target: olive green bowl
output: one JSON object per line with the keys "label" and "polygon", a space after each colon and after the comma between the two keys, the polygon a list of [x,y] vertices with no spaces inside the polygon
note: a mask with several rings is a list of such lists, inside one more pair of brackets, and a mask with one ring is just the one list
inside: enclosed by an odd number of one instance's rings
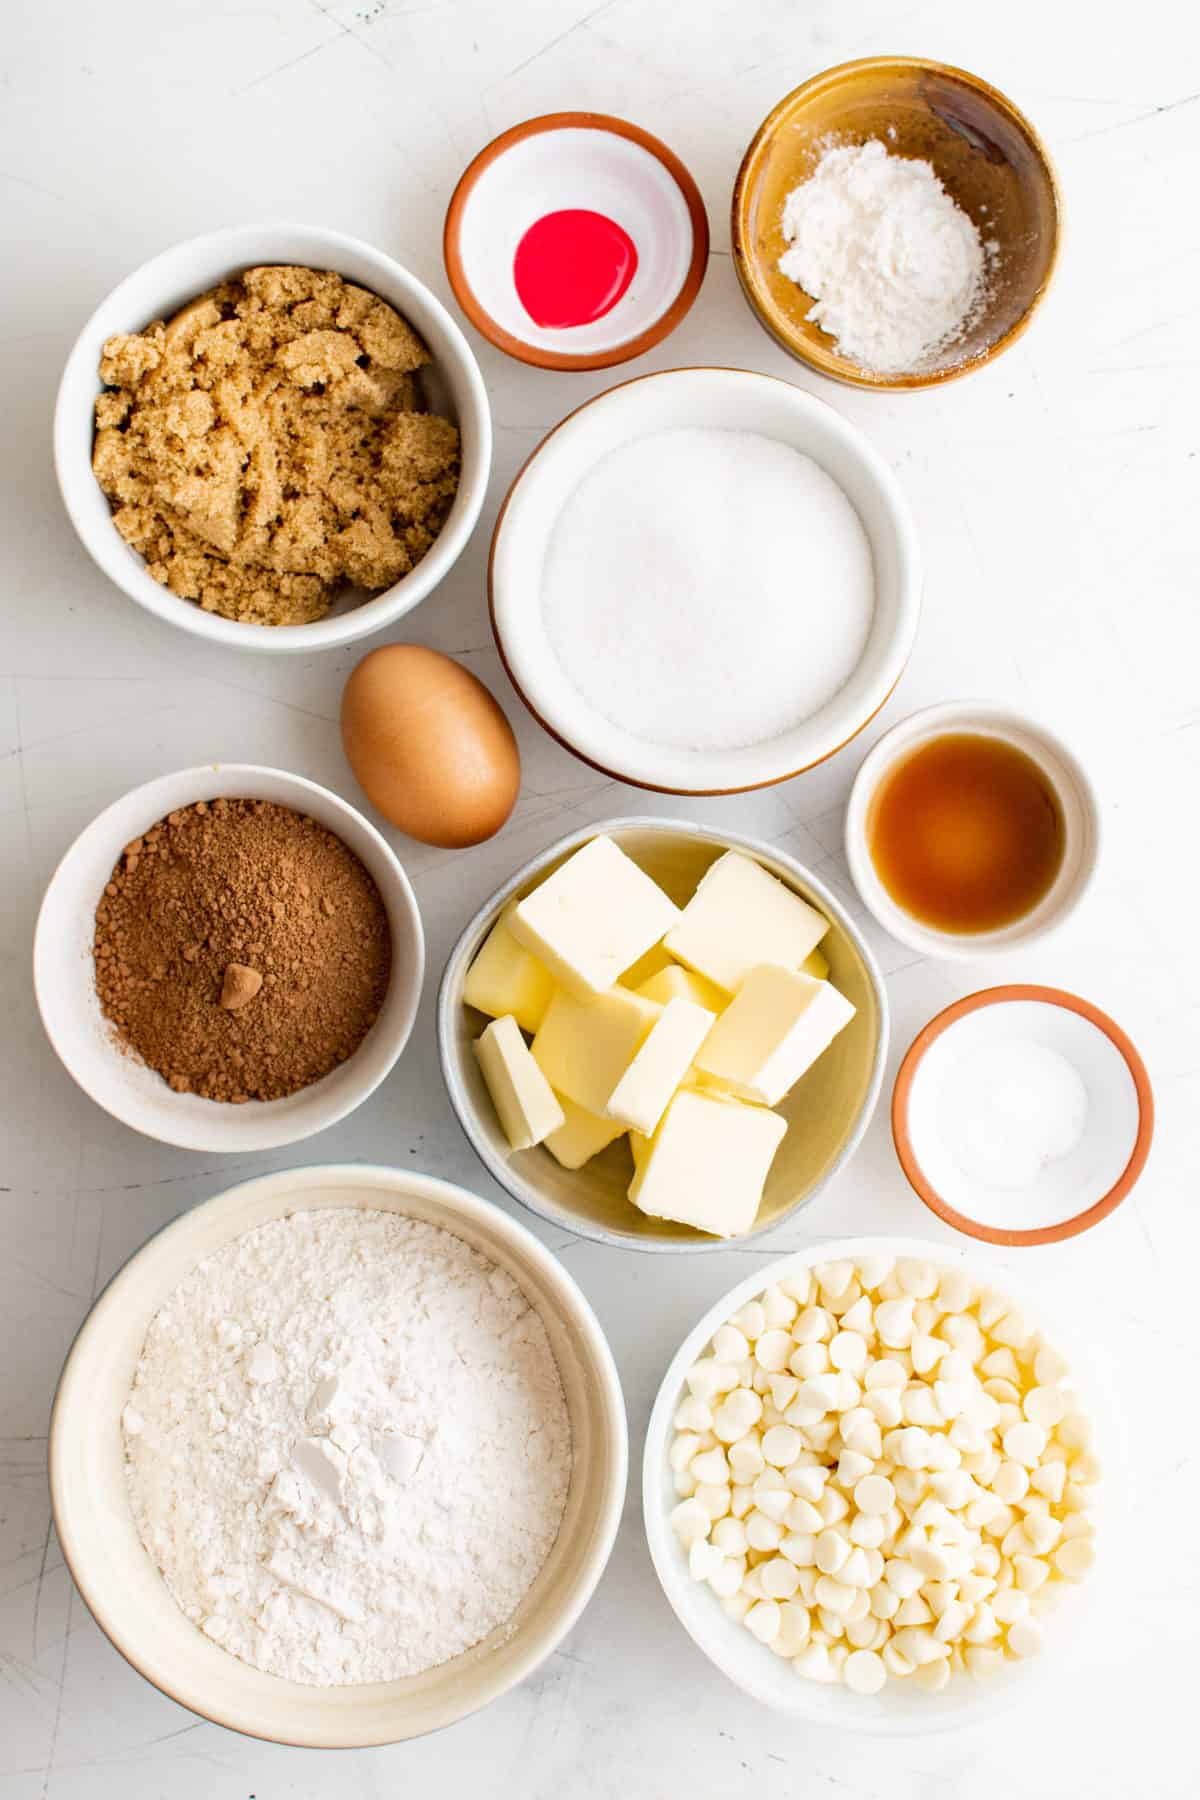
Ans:
{"label": "olive green bowl", "polygon": [[728,1241],[642,1214],[626,1197],[634,1165],[624,1136],[577,1171],[566,1171],[542,1146],[514,1153],[503,1134],[471,1048],[488,1020],[463,1002],[464,981],[475,955],[502,912],[544,880],[579,847],[597,835],[607,834],[681,906],[690,898],[708,867],[730,847],[744,851],[824,914],[831,926],[820,946],[831,964],[831,980],[856,1006],[855,1016],[777,1109],[788,1120],[788,1130],[776,1154],[755,1225],[735,1242],[744,1243],[781,1225],[826,1186],[859,1144],[878,1099],[888,1039],[888,1013],[884,984],[867,945],[839,901],[803,866],[765,842],[666,818],[621,818],[597,823],[560,840],[517,871],[471,920],[448,958],[438,997],[437,1028],[442,1070],[451,1102],[465,1133],[486,1168],[507,1192],[544,1220],[599,1243],[652,1252],[719,1250]]}
{"label": "olive green bowl", "polygon": [[[762,324],[790,354],[822,374],[861,387],[895,391],[924,388],[960,377],[991,361],[1024,333],[1050,282],[1059,246],[1061,205],[1051,160],[1033,127],[1007,98],[981,79],[962,70],[917,58],[877,57],[839,65],[812,78],[782,99],[762,124],[745,154],[734,186],[731,229],[734,264],[748,302]],[[810,175],[828,144],[856,144],[875,138],[898,156],[929,161],[950,195],[979,228],[983,239],[996,242],[985,305],[968,334],[918,370],[880,374],[867,371],[837,352],[833,338],[807,317],[814,299],[777,269],[787,245],[781,228],[787,194]]]}

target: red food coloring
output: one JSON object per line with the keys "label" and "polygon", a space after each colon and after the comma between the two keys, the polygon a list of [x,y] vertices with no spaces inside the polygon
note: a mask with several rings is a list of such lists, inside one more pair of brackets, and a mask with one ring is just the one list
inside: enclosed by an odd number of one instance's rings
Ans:
{"label": "red food coloring", "polygon": [[513,263],[514,282],[523,308],[536,325],[548,329],[572,328],[595,322],[611,311],[627,291],[639,264],[636,248],[626,230],[605,215],[588,209],[564,209],[544,215],[528,228],[518,244]]}

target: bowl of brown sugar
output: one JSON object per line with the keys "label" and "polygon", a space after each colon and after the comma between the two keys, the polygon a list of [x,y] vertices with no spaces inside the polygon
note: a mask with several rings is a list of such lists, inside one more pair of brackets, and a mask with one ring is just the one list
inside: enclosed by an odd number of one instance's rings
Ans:
{"label": "bowl of brown sugar", "polygon": [[425,942],[409,879],[385,841],[361,815],[330,791],[284,771],[245,765],[211,765],[160,777],[112,804],[72,844],[48,885],[34,939],[34,981],[42,1023],[65,1068],[92,1099],[134,1130],[186,1149],[247,1153],[294,1143],[338,1121],[361,1103],[386,1076],[409,1038],[422,986]]}

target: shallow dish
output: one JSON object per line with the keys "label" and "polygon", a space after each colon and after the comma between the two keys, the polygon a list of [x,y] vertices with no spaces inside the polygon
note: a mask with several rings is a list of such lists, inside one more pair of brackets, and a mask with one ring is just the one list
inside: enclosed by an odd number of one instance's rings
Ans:
{"label": "shallow dish", "polygon": [[[687,169],[667,146],[635,124],[599,113],[566,111],[528,120],[501,134],[472,160],[454,191],[444,225],[444,259],[451,286],[464,313],[487,340],[519,361],[546,369],[577,370],[610,367],[640,355],[667,336],[690,309],[706,273],[709,243],[707,216],[698,189]],[[515,252],[527,230],[546,215],[575,208],[597,212],[621,227],[633,242],[638,265],[626,291],[594,322],[563,327],[538,325],[528,314],[518,294],[513,274]]]}
{"label": "shallow dish", "polygon": [[[895,726],[876,743],[861,764],[852,786],[845,817],[844,838],[849,868],[860,898],[879,924],[895,938],[928,956],[965,961],[1001,954],[1045,936],[1063,924],[1078,907],[1094,875],[1100,853],[1101,823],[1098,795],[1081,762],[1063,741],[1038,721],[997,703],[968,700],[942,703],[917,712]],[[1058,799],[1064,837],[1063,861],[1049,889],[1031,911],[992,931],[955,933],[929,926],[897,904],[879,879],[867,845],[871,806],[882,781],[897,762],[931,739],[953,733],[998,737],[1024,753],[1039,767]]]}
{"label": "shallow dish", "polygon": [[685,1226],[643,1215],[626,1197],[633,1170],[627,1142],[619,1140],[577,1171],[567,1171],[542,1147],[514,1153],[505,1139],[471,1047],[487,1020],[463,1004],[463,986],[471,961],[503,910],[545,879],[577,848],[599,834],[608,835],[681,905],[690,898],[705,870],[729,847],[743,850],[829,918],[831,927],[820,947],[829,956],[832,980],[856,1006],[856,1016],[777,1109],[790,1123],[772,1166],[755,1227],[734,1242],[743,1244],[781,1224],[822,1190],[853,1154],[868,1124],[878,1096],[888,1039],[888,1005],[882,979],[858,930],[835,897],[799,863],[758,840],[669,819],[621,818],[597,823],[558,841],[517,871],[469,922],[448,958],[438,997],[437,1028],[443,1075],[460,1124],[486,1168],[511,1195],[548,1222],[605,1244],[654,1252],[721,1250],[727,1242]]}
{"label": "shallow dish", "polygon": [[[1049,285],[1056,260],[1060,229],[1060,198],[1048,153],[1031,125],[1008,99],[976,75],[921,58],[875,57],[839,65],[810,79],[783,99],[766,118],[746,152],[734,187],[731,224],[734,264],[749,304],[765,328],[787,351],[818,372],[860,387],[899,391],[927,387],[962,376],[994,359],[1024,332]],[[791,190],[810,174],[827,142],[858,143],[880,138],[892,154],[931,162],[948,193],[998,248],[984,309],[970,332],[926,369],[890,374],[871,373],[836,352],[833,338],[806,317],[814,301],[776,267],[787,246],[781,228],[784,201]]]}
{"label": "shallow dish", "polygon": [[[1047,1625],[1048,1644],[1038,1657],[1008,1663],[988,1680],[954,1679],[936,1695],[913,1691],[906,1683],[890,1681],[879,1696],[857,1695],[840,1683],[826,1686],[797,1676],[786,1660],[759,1644],[743,1626],[728,1618],[708,1586],[693,1581],[667,1516],[677,1502],[668,1457],[674,1415],[684,1388],[684,1376],[716,1331],[739,1307],[790,1272],[829,1261],[864,1256],[916,1257],[942,1267],[964,1267],[1019,1303],[1031,1323],[1068,1354],[1072,1351],[1071,1332],[1066,1332],[1000,1268],[967,1259],[958,1248],[909,1238],[861,1237],[819,1244],[769,1263],[741,1281],[711,1307],[684,1340],[670,1364],[657,1395],[647,1429],[643,1461],[643,1514],[650,1554],[667,1600],[695,1644],[735,1685],[769,1707],[797,1719],[862,1735],[913,1737],[968,1725],[1005,1711],[1044,1687],[1052,1671],[1069,1668],[1099,1584],[1095,1577],[1066,1593]],[[1095,1514],[1102,1534],[1113,1512],[1107,1472]],[[1096,1426],[1108,1424],[1093,1411],[1102,1386],[1097,1379],[1079,1390]]]}
{"label": "shallow dish", "polygon": [[[54,458],[63,503],[84,545],[100,569],[132,599],[155,616],[211,642],[270,653],[306,653],[352,642],[396,622],[426,597],[451,569],[472,534],[486,491],[491,459],[491,417],[480,371],[462,332],[429,289],[389,256],[352,237],[307,225],[242,225],[178,243],[133,272],[108,295],[86,323],[70,352],[59,388],[54,421]],[[289,264],[333,271],[378,295],[405,316],[427,345],[434,363],[423,375],[430,405],[456,420],[461,436],[461,472],[458,490],[441,533],[417,566],[393,587],[366,599],[347,594],[324,619],[301,626],[269,626],[227,619],[173,594],[150,576],[140,555],[122,540],[113,523],[111,507],[91,468],[95,399],[101,388],[98,369],[102,344],[113,333],[140,330],[246,268],[266,264]]]}
{"label": "shallow dish", "polygon": [[[472,1713],[520,1681],[552,1653],[579,1616],[604,1570],[620,1518],[627,1473],[627,1431],[619,1378],[603,1333],[576,1283],[528,1230],[463,1188],[413,1172],[356,1164],[278,1172],[234,1188],[198,1206],[162,1230],[125,1265],[94,1304],[67,1358],[54,1405],[49,1438],[50,1488],[56,1528],[68,1569],[98,1624],[133,1667],[171,1698],[219,1724],[273,1741],[313,1747],[348,1748],[394,1742],[445,1726]],[[383,1209],[426,1221],[454,1233],[508,1271],[541,1313],[562,1378],[572,1426],[575,1462],[563,1522],[551,1555],[513,1619],[468,1652],[414,1678],[325,1689],[290,1682],[248,1666],[207,1639],[178,1608],[138,1537],[127,1495],[120,1417],[149,1322],[164,1300],[204,1256],[255,1227],[296,1211],[335,1207]]]}
{"label": "shallow dish", "polygon": [[[1148,1157],[1153,1134],[1154,1108],[1149,1078],[1137,1049],[1114,1021],[1090,1003],[1056,988],[1015,985],[982,990],[945,1008],[919,1033],[901,1063],[892,1096],[892,1132],[900,1163],[915,1192],[944,1222],[972,1237],[999,1245],[1026,1246],[1059,1242],[1092,1228],[1116,1208],[1138,1180]],[[1016,1191],[987,1186],[959,1168],[945,1140],[939,1116],[939,1084],[946,1071],[973,1053],[1015,1040],[1034,1042],[1057,1052],[1077,1068],[1089,1095],[1084,1135],[1070,1153],[1047,1164],[1033,1185]]]}
{"label": "shallow dish", "polygon": [[[247,1154],[296,1142],[337,1122],[361,1103],[387,1075],[407,1042],[416,1013],[424,976],[424,937],[415,897],[402,867],[381,835],[352,807],[324,787],[285,771],[240,764],[214,764],[166,775],[137,788],[107,808],[72,844],[50,880],[39,914],[34,938],[33,969],[36,999],[47,1035],[69,1074],[95,1102],[135,1131],[185,1149]],[[96,905],[125,845],[175,809],[222,796],[264,799],[309,815],[336,834],[356,854],[375,880],[386,909],[392,936],[392,975],[383,1008],[355,1054],[319,1081],[282,1100],[233,1105],[173,1091],[161,1076],[118,1048],[97,1000],[92,953]]]}
{"label": "shallow dish", "polygon": [[[499,650],[516,690],[534,717],[575,756],[612,778],[659,791],[699,794],[736,792],[784,780],[830,756],[861,730],[883,705],[903,672],[915,638],[920,606],[920,557],[915,527],[900,485],[882,456],[831,407],[783,380],[744,370],[695,367],[634,378],[587,402],[551,432],[520,471],[501,508],[492,538],[489,579],[492,624]],[[871,546],[875,568],[875,612],[864,653],[845,685],[814,715],[781,735],[743,748],[710,751],[674,748],[636,738],[595,711],[567,678],[550,643],[542,618],[541,587],[547,544],[562,506],[583,478],[609,451],[656,432],[693,427],[749,431],[783,443],[812,458],[839,484],[856,509]]]}

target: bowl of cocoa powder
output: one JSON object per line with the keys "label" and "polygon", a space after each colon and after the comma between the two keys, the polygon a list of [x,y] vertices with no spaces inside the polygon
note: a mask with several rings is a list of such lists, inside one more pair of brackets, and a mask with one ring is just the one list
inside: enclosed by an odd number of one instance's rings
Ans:
{"label": "bowl of cocoa powder", "polygon": [[245,765],[211,765],[160,777],[112,804],[73,843],[50,881],[39,916],[34,945],[34,986],[44,1027],[65,1068],[90,1097],[120,1121],[159,1141],[206,1152],[253,1152],[296,1142],[338,1121],[361,1103],[386,1076],[409,1039],[425,970],[423,932],[411,885],[385,840],[358,812],[330,791],[285,771]]}

